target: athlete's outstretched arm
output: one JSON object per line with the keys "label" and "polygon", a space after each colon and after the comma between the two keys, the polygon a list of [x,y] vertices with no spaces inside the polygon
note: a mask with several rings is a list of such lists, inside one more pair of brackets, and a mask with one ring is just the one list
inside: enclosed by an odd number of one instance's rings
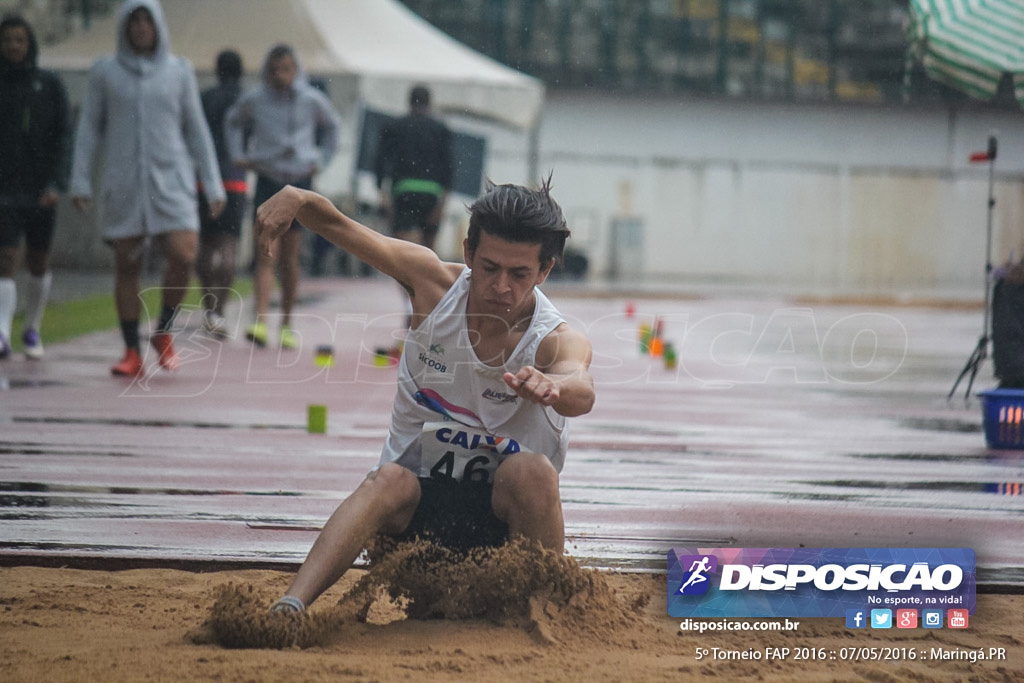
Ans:
{"label": "athlete's outstretched arm", "polygon": [[525,366],[515,373],[505,373],[504,380],[520,397],[535,403],[553,407],[556,412],[567,417],[574,417],[588,413],[592,408],[596,397],[593,380],[589,370],[592,354],[590,342],[582,333],[573,330],[563,323],[542,341],[538,350],[537,359],[538,366]]}
{"label": "athlete's outstretched arm", "polygon": [[[288,230],[293,219],[298,220],[302,225],[380,271],[394,278],[411,292],[415,308],[417,295],[422,294],[424,289],[435,291],[438,286],[445,292],[462,268],[459,264],[443,263],[432,250],[414,243],[385,236],[361,224],[342,213],[326,198],[313,191],[287,186],[258,207],[256,218],[256,236],[260,249],[269,254],[277,239]],[[428,311],[434,306],[429,304]]]}

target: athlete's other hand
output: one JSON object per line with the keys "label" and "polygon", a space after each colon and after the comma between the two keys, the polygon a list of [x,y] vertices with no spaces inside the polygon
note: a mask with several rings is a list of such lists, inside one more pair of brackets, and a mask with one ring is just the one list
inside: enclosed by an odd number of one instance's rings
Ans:
{"label": "athlete's other hand", "polygon": [[531,366],[525,366],[514,374],[507,372],[503,375],[503,379],[510,388],[514,390],[517,395],[533,403],[546,406],[551,406],[557,401],[560,395],[559,388],[552,379],[539,370]]}

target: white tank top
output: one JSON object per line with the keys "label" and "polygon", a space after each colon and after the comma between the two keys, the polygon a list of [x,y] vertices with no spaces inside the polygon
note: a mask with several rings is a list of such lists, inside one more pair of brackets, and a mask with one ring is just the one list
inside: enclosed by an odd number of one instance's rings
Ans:
{"label": "white tank top", "polygon": [[[466,309],[471,277],[471,270],[466,268],[436,306],[417,328],[409,332],[398,367],[398,383],[389,433],[378,465],[393,461],[420,476],[430,476],[430,453],[436,439],[442,441],[442,451],[449,443],[483,448],[495,452],[497,460],[520,449],[545,454],[559,472],[562,468],[568,440],[567,420],[553,410],[521,399],[504,383],[503,374],[536,364],[535,356],[540,342],[565,320],[540,289],[534,288],[536,303],[529,326],[504,366],[488,366],[478,359],[468,337]],[[421,447],[421,436],[429,434],[426,449]]]}

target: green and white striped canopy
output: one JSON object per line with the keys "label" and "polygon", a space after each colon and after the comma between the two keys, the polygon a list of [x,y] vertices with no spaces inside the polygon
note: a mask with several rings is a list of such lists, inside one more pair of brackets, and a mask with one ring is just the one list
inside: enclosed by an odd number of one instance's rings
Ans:
{"label": "green and white striped canopy", "polygon": [[908,61],[920,62],[929,77],[982,100],[990,100],[994,97],[1003,74],[1010,73],[1013,79],[1016,100],[1024,107],[1024,0],[910,0],[910,15]]}

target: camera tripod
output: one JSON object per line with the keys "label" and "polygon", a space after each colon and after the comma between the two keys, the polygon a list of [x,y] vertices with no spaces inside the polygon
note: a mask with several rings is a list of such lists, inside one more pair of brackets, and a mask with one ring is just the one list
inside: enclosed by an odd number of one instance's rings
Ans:
{"label": "camera tripod", "polygon": [[980,367],[988,356],[988,350],[990,338],[990,318],[993,268],[991,259],[993,210],[995,205],[994,190],[994,164],[997,154],[997,137],[989,135],[986,152],[971,154],[970,162],[989,161],[989,175],[986,232],[986,254],[984,288],[984,312],[982,333],[975,348],[953,385],[947,397],[947,401],[952,398],[962,380],[968,378],[966,389],[964,395],[965,402],[969,401],[971,389]]}

